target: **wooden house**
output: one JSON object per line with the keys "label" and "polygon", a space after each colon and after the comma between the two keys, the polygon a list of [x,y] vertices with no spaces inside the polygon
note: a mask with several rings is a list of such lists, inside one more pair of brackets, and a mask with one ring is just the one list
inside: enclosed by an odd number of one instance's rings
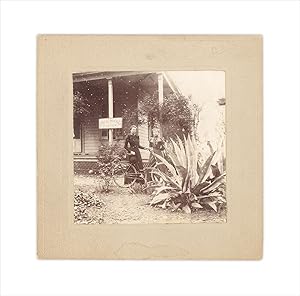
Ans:
{"label": "wooden house", "polygon": [[[74,166],[75,172],[85,172],[94,167],[97,159],[96,155],[101,144],[117,142],[124,146],[124,139],[129,131],[128,128],[131,124],[137,125],[141,145],[148,147],[151,134],[151,126],[144,120],[141,124],[138,118],[133,118],[130,123],[125,121],[124,114],[129,110],[138,110],[140,103],[140,99],[142,95],[155,96],[161,104],[164,97],[170,94],[180,95],[180,91],[166,72],[156,72],[121,71],[117,72],[97,72],[73,73],[73,94],[79,96],[85,108],[89,108],[84,117],[74,113],[73,128],[73,140]],[[148,159],[148,151],[141,151],[143,159]]]}

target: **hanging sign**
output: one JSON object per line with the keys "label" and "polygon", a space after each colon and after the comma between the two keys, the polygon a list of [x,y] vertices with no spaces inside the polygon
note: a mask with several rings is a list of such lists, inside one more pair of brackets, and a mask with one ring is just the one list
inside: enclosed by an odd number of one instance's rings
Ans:
{"label": "hanging sign", "polygon": [[115,118],[103,118],[99,119],[99,129],[117,129],[122,128],[122,117],[117,117]]}

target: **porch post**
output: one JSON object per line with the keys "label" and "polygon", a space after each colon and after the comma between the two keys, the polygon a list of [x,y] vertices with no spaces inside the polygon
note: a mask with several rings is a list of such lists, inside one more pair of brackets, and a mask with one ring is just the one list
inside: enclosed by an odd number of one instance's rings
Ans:
{"label": "porch post", "polygon": [[[113,88],[112,79],[108,79],[108,116],[109,118],[113,118]],[[109,141],[109,144],[112,144],[113,140],[113,129],[109,129],[108,137]]]}
{"label": "porch post", "polygon": [[158,73],[158,94],[159,104],[161,105],[163,102],[163,78],[164,80],[163,75],[163,73]]}
{"label": "porch post", "polygon": [[[163,103],[163,82],[164,80],[163,73],[158,73],[158,94],[159,108],[161,108],[161,106]],[[162,129],[161,122],[162,116],[160,112],[159,119],[159,125],[160,133],[162,136]]]}

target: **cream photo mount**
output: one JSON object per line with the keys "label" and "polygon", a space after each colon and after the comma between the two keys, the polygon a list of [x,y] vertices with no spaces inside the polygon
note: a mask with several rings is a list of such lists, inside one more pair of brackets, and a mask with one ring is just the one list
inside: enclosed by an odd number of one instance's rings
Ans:
{"label": "cream photo mount", "polygon": [[[38,35],[37,40],[37,223],[37,254],[39,259],[159,259],[184,260],[199,259],[222,260],[257,260],[262,258],[263,248],[263,144],[262,121],[263,107],[263,39],[261,35]],[[73,223],[73,163],[72,136],[73,114],[72,73],[95,71],[146,71],[220,70],[226,72],[226,144],[227,194],[228,206],[226,223],[119,225],[121,224],[77,225]]]}

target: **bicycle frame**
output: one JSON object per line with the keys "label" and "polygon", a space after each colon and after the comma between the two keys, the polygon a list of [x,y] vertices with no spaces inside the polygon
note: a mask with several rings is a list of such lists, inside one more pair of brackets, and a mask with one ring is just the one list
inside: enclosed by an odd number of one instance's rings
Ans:
{"label": "bicycle frame", "polygon": [[[132,187],[135,183],[137,181],[142,181],[142,183],[147,185],[149,182],[146,180],[150,173],[151,177],[149,178],[153,179],[153,177],[151,174],[152,170],[156,169],[157,165],[160,164],[160,163],[155,155],[151,150],[150,153],[150,160],[151,156],[155,159],[154,165],[150,165],[148,161],[148,165],[144,167],[143,171],[137,171],[136,166],[128,161],[124,161],[122,162],[128,164],[128,168],[133,170],[133,172],[129,173],[124,172],[124,174],[123,178],[127,178],[133,180],[127,185],[123,184],[121,185],[116,181],[115,177],[114,178],[114,180],[117,186],[122,187],[128,188]],[[115,164],[112,174],[113,176],[116,176],[114,173],[115,168],[123,161],[118,157],[113,161]],[[120,174],[118,178],[121,178]]]}

